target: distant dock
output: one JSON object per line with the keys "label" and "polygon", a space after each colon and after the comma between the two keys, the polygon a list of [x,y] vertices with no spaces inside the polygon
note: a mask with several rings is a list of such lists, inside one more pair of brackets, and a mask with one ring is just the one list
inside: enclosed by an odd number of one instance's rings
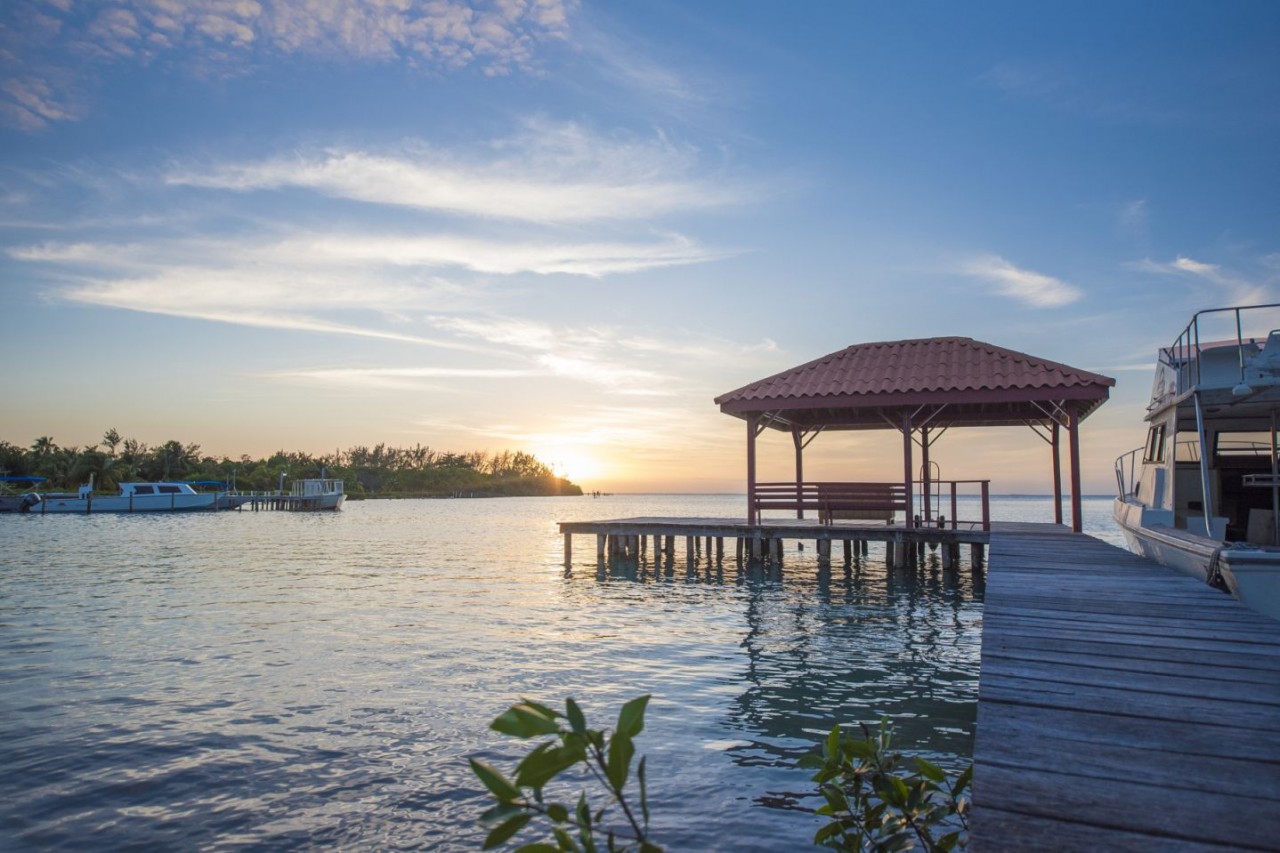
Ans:
{"label": "distant dock", "polygon": [[973,845],[975,851],[1183,851],[1280,849],[1280,624],[1196,580],[1093,538],[1054,524],[994,524],[986,587],[975,751]]}

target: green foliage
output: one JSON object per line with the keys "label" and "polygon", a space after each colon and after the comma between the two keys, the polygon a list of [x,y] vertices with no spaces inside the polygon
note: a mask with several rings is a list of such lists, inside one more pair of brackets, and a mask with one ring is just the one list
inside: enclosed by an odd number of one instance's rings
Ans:
{"label": "green foliage", "polygon": [[[635,768],[639,804],[626,797],[635,753],[633,739],[643,731],[645,710],[650,697],[646,695],[630,701],[621,709],[613,733],[589,728],[580,707],[571,699],[566,700],[564,714],[527,699],[511,707],[492,722],[492,730],[520,739],[543,738],[516,766],[514,780],[485,762],[471,758],[471,768],[497,803],[482,815],[481,822],[491,829],[483,845],[486,851],[504,844],[537,817],[549,822],[550,840],[522,845],[516,853],[540,853],[544,851],[568,851],[590,853],[603,850],[660,853],[661,849],[649,839],[649,812],[644,759]],[[561,774],[572,770],[593,780],[606,791],[605,804],[595,809],[582,791],[573,803],[549,800],[544,789]],[[616,805],[622,818],[609,818],[612,807]]]}
{"label": "green foliage", "polygon": [[830,821],[816,832],[813,843],[839,850],[881,853],[919,849],[932,853],[947,853],[968,845],[968,801],[964,796],[972,777],[972,765],[952,783],[941,769],[921,757],[913,758],[914,771],[905,771],[903,755],[892,750],[892,726],[883,718],[876,734],[864,727],[861,739],[844,733],[838,725],[831,730],[820,755],[807,756],[800,765],[818,770],[813,778],[826,802],[816,813],[830,817]]}
{"label": "green foliage", "polygon": [[87,482],[91,473],[96,487],[109,491],[116,483],[137,480],[217,480],[234,483],[241,491],[267,491],[279,488],[282,474],[288,479],[328,477],[343,479],[348,496],[386,496],[401,497],[582,495],[581,488],[559,477],[529,453],[505,451],[494,455],[477,451],[464,453],[438,452],[422,445],[399,449],[381,443],[371,447],[360,446],[319,456],[281,450],[264,459],[203,456],[200,446],[171,440],[153,448],[132,438],[123,438],[115,428],[107,430],[98,446],[60,448],[50,436],[39,437],[27,448],[0,441],[0,475],[35,475],[49,477],[48,489],[74,489]]}

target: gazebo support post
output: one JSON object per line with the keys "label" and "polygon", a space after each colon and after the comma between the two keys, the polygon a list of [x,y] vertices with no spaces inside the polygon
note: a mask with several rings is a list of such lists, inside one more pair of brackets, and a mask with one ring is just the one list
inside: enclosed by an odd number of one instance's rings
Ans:
{"label": "gazebo support post", "polygon": [[[795,478],[798,494],[803,494],[803,437],[799,426],[792,425],[791,430],[795,452]],[[797,508],[797,519],[804,519],[806,514],[802,505]]]}
{"label": "gazebo support post", "polygon": [[922,461],[922,491],[923,513],[925,525],[929,526],[932,514],[930,490],[931,473],[930,469],[929,450],[930,443],[928,427],[922,427],[920,431],[921,435]]}
{"label": "gazebo support post", "polygon": [[1071,483],[1072,529],[1076,533],[1082,532],[1082,505],[1079,437],[1079,406],[1073,402],[1068,409],[1069,458]]}
{"label": "gazebo support post", "polygon": [[905,498],[905,526],[909,528],[913,527],[913,498],[912,431],[911,415],[909,411],[904,411],[902,425],[903,438]]}
{"label": "gazebo support post", "polygon": [[756,509],[756,440],[758,433],[759,416],[751,415],[746,419],[747,427],[747,518],[749,524],[756,524],[759,520],[758,513]]}
{"label": "gazebo support post", "polygon": [[1062,490],[1060,448],[1060,426],[1056,419],[1052,422],[1051,433],[1052,467],[1054,503],[1054,523],[1059,525],[1063,523],[1062,504]]}

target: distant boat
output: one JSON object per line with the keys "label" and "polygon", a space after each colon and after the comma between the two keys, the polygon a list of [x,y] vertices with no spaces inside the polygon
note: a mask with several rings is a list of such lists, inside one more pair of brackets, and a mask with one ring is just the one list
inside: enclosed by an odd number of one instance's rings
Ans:
{"label": "distant boat", "polygon": [[183,482],[159,482],[155,483],[119,483],[119,494],[110,496],[95,495],[91,485],[81,487],[77,494],[36,494],[38,501],[29,507],[28,512],[36,514],[65,513],[121,513],[198,511],[214,509],[224,492],[197,492],[191,484]]}
{"label": "distant boat", "polygon": [[[1145,445],[1120,457],[1115,464],[1119,494],[1114,503],[1114,517],[1132,550],[1209,583],[1224,586],[1251,608],[1280,620],[1280,403],[1280,304],[1201,311],[1172,346],[1159,350],[1152,398],[1147,410],[1148,433]],[[1204,316],[1225,314],[1234,324],[1235,335],[1228,340],[1206,341],[1200,335]],[[1244,335],[1245,325],[1271,330],[1263,339]]]}
{"label": "distant boat", "polygon": [[293,481],[290,494],[291,501],[296,509],[309,510],[335,510],[340,509],[345,500],[344,481],[340,479],[324,478],[320,479],[302,479]]}
{"label": "distant boat", "polygon": [[2,476],[0,480],[0,513],[17,512],[26,512],[32,506],[39,502],[39,497],[28,490],[30,487],[47,480],[43,477],[29,476]]}

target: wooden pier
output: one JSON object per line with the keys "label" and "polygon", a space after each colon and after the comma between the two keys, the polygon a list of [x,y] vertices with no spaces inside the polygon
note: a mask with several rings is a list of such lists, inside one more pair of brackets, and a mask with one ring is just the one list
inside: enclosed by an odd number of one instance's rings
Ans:
{"label": "wooden pier", "polygon": [[677,543],[683,539],[686,561],[692,565],[703,553],[720,562],[726,558],[725,541],[733,542],[734,552],[728,556],[740,565],[750,561],[780,565],[784,556],[783,540],[813,541],[819,560],[830,559],[835,542],[841,545],[846,559],[856,551],[865,555],[872,541],[885,544],[887,564],[901,567],[919,559],[927,546],[939,546],[944,569],[960,565],[962,545],[970,545],[970,563],[981,566],[990,534],[978,525],[910,527],[873,522],[839,521],[828,523],[805,519],[767,520],[751,523],[737,518],[636,518],[558,523],[564,538],[564,557],[566,569],[573,564],[573,535],[595,535],[597,560],[613,562],[645,556],[652,541],[652,554],[675,560]]}
{"label": "wooden pier", "polygon": [[975,759],[972,848],[978,851],[1185,851],[1280,850],[1280,625],[1200,582],[1060,525],[993,524],[985,600]]}

